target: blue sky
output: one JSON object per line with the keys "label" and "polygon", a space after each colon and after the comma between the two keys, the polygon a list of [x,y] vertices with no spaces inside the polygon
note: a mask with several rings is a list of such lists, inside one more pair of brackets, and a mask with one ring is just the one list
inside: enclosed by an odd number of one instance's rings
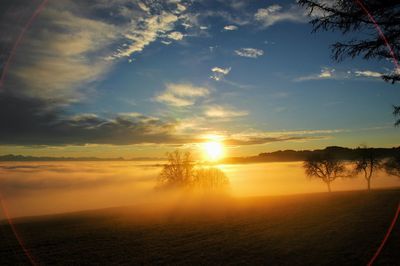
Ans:
{"label": "blue sky", "polygon": [[[389,147],[398,145],[398,129],[393,128],[392,105],[399,102],[399,87],[382,81],[380,75],[394,70],[390,61],[366,61],[358,58],[336,62],[331,59],[330,44],[356,36],[346,36],[333,32],[311,33],[310,19],[294,1],[189,1],[181,0],[159,1],[134,0],[98,1],[94,4],[84,1],[62,0],[55,2],[51,0],[24,37],[24,41],[18,49],[7,76],[1,97],[7,102],[11,96],[22,116],[40,127],[18,128],[12,123],[4,123],[9,135],[2,145],[2,153],[18,153],[48,155],[145,156],[162,156],[165,151],[181,147],[193,147],[207,139],[210,134],[221,136],[231,155],[245,155],[280,149],[311,149],[334,145],[355,147],[362,144]],[[9,27],[10,40],[2,40],[4,49],[11,46],[21,25]],[[21,99],[39,103],[24,113]],[[20,15],[29,17],[33,6]],[[5,12],[2,21],[11,16]],[[366,34],[377,34],[372,30]]]}

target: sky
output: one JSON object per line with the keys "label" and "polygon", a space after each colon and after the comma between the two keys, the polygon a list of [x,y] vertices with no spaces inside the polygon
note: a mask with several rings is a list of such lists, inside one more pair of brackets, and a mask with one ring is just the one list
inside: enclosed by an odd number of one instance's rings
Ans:
{"label": "sky", "polygon": [[[315,149],[335,145],[351,147],[362,145],[377,147],[389,147],[398,146],[399,129],[393,126],[392,105],[398,104],[400,96],[399,86],[383,82],[380,75],[394,71],[391,61],[367,61],[357,58],[334,62],[330,49],[333,43],[357,37],[356,35],[344,36],[336,32],[313,32],[307,13],[293,1],[239,0],[97,0],[49,0],[27,28],[27,22],[43,1],[5,0],[0,3],[0,67],[4,77],[0,89],[0,154],[18,154],[42,156],[161,157],[168,151],[176,149],[195,149],[204,141],[216,139],[224,143],[227,156],[247,156],[269,151],[289,149]],[[362,34],[377,35],[373,29]]]}

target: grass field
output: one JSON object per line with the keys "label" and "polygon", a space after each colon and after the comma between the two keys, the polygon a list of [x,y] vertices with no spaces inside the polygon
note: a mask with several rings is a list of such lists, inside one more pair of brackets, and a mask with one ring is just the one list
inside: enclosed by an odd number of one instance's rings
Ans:
{"label": "grass field", "polygon": [[[136,265],[140,264],[199,265],[244,265],[365,265],[377,249],[392,219],[400,198],[400,189],[385,190],[324,193],[275,197],[266,197],[235,199],[225,199],[217,202],[211,199],[189,203],[183,198],[180,204],[167,204],[162,208],[153,208],[149,206],[126,207],[20,219],[16,220],[16,227],[39,265]],[[7,224],[3,224],[1,228],[0,255],[0,265],[27,265],[27,261]],[[398,222],[392,234],[375,265],[400,265],[400,226]]]}

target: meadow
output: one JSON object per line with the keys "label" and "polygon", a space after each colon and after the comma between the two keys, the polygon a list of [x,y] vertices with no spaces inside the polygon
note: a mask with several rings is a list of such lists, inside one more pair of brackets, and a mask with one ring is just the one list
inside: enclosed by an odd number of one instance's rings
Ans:
{"label": "meadow", "polygon": [[[237,198],[191,200],[185,197],[173,204],[164,204],[162,208],[150,205],[138,205],[134,206],[19,219],[15,220],[18,231],[38,265],[144,265],[153,264],[176,265],[365,265],[377,249],[393,216],[400,197],[400,189],[388,189],[386,190],[319,193],[302,195]],[[2,240],[0,244],[0,265],[28,265],[27,261],[8,226],[3,224],[1,228]],[[400,227],[398,223],[375,265],[397,265],[400,259],[399,248]]]}

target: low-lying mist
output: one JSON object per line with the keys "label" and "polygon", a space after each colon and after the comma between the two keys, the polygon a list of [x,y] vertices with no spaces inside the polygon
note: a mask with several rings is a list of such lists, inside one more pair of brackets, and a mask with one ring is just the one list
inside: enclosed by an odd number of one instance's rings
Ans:
{"label": "low-lying mist", "polygon": [[[278,195],[322,192],[326,192],[326,185],[318,180],[311,180],[306,177],[301,162],[222,165],[215,166],[222,170],[229,179],[230,184],[229,195],[219,196],[199,193],[179,192],[171,190],[167,191],[162,191],[155,189],[162,167],[154,161],[150,162],[14,162],[0,163],[0,191],[12,217],[59,213],[118,206],[143,205],[153,209],[157,206],[164,206],[168,209],[174,208],[193,209],[196,205],[201,209],[210,209],[212,205],[217,209],[231,201],[230,198],[271,195]],[[362,189],[366,188],[365,180],[361,177],[336,180],[332,185],[332,191]],[[372,188],[379,188],[399,186],[400,180],[392,176],[388,176],[383,172],[379,172],[372,182]]]}

